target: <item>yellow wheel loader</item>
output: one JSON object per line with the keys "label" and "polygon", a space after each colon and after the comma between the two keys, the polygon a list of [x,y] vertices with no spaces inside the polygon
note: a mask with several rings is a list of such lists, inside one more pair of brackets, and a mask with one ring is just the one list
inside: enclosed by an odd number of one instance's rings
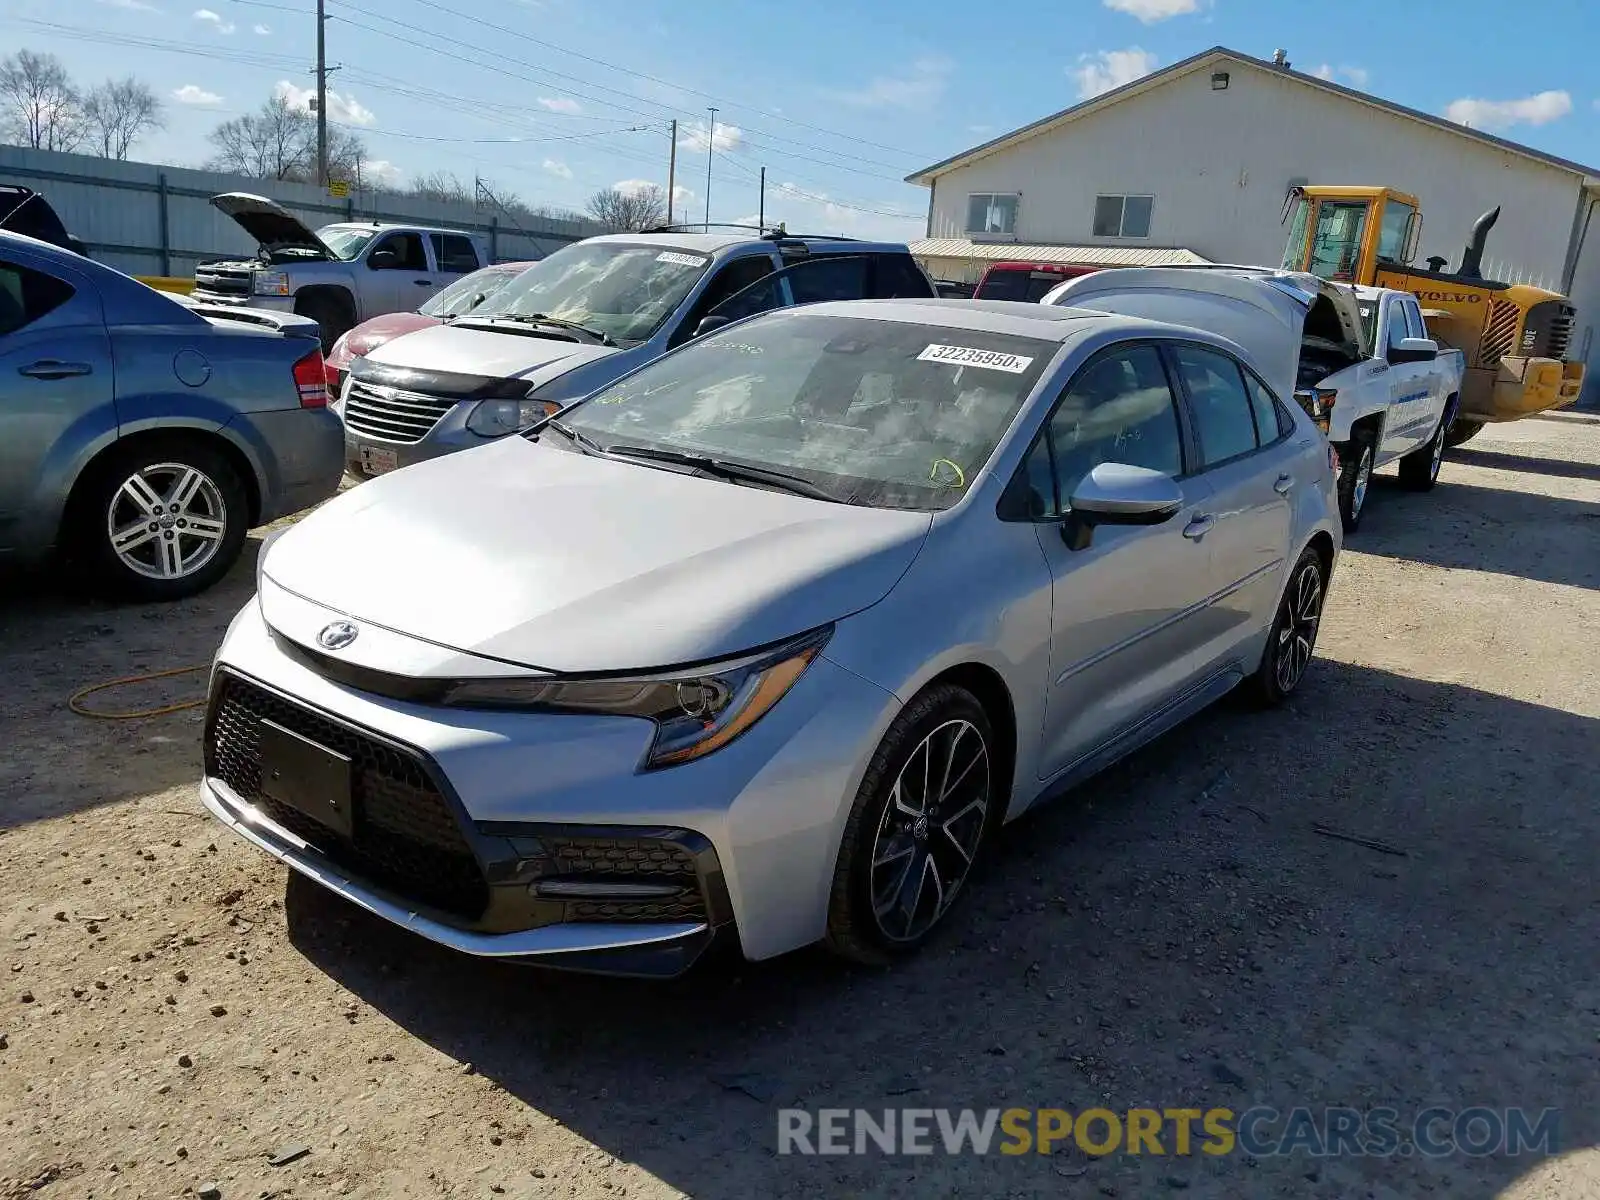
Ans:
{"label": "yellow wheel loader", "polygon": [[1494,208],[1475,222],[1458,269],[1447,272],[1444,258],[1430,257],[1426,269],[1411,266],[1421,234],[1422,214],[1415,198],[1388,187],[1307,186],[1291,189],[1284,211],[1290,228],[1282,266],[1334,281],[1407,291],[1417,296],[1432,335],[1465,353],[1466,368],[1458,414],[1448,441],[1453,446],[1475,435],[1485,423],[1514,420],[1576,401],[1583,385],[1584,364],[1567,358],[1576,311],[1566,296],[1538,287],[1485,280],[1481,273],[1484,245],[1501,210]]}

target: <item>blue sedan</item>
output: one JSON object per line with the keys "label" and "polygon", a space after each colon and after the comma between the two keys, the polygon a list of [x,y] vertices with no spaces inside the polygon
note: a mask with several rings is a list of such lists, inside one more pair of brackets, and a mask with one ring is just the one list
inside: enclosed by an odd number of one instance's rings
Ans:
{"label": "blue sedan", "polygon": [[30,562],[62,550],[105,592],[127,599],[166,600],[193,594],[217,581],[237,559],[249,528],[316,504],[336,491],[343,469],[342,427],[329,409],[316,325],[293,315],[233,309],[217,311],[152,289],[93,260],[28,237],[0,232],[0,562]]}

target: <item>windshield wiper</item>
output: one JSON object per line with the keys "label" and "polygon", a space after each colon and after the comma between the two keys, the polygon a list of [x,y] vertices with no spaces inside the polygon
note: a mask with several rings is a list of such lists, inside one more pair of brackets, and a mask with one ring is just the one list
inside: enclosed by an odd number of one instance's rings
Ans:
{"label": "windshield wiper", "polygon": [[655,448],[614,445],[603,448],[609,456],[648,460],[684,466],[730,481],[744,481],[763,484],[798,495],[834,503],[841,503],[838,497],[801,476],[769,468],[753,466],[693,453]]}
{"label": "windshield wiper", "polygon": [[550,418],[533,432],[541,432],[545,428],[552,429],[569,439],[585,453],[604,457],[609,455],[607,449],[585,434],[561,422]]}
{"label": "windshield wiper", "polygon": [[504,319],[526,324],[545,325],[560,329],[570,329],[584,334],[595,339],[600,345],[611,346],[617,345],[605,331],[541,313],[528,314],[503,312],[486,315],[486,319]]}

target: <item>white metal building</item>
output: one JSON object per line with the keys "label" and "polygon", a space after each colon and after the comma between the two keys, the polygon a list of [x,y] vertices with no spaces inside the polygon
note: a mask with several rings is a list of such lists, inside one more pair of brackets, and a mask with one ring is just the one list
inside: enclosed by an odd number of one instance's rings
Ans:
{"label": "white metal building", "polygon": [[1286,235],[1282,222],[1286,192],[1293,184],[1388,185],[1417,196],[1425,214],[1418,263],[1435,254],[1457,265],[1474,219],[1498,204],[1503,212],[1487,241],[1485,276],[1539,285],[1570,294],[1579,311],[1573,344],[1589,361],[1588,401],[1600,396],[1600,171],[1251,56],[1218,46],[917,172],[907,181],[930,187],[927,239],[911,246],[936,277],[974,280],[988,262],[1015,259],[1144,264],[1201,260],[1277,265]]}

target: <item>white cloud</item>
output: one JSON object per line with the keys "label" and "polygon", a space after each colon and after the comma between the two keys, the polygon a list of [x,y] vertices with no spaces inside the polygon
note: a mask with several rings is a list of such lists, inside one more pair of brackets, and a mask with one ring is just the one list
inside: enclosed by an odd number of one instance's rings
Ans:
{"label": "white cloud", "polygon": [[[742,143],[742,130],[736,126],[719,122],[715,127],[714,147],[717,151],[728,152],[737,150]],[[707,148],[707,124],[699,123],[694,125],[680,126],[679,147],[704,152]]]}
{"label": "white cloud", "polygon": [[140,0],[99,0],[99,2],[108,6],[125,10],[157,13],[162,11],[154,5]]}
{"label": "white cloud", "polygon": [[577,101],[564,97],[555,98],[539,97],[537,103],[546,110],[551,112],[571,115],[581,113],[581,107]]}
{"label": "white cloud", "polygon": [[929,56],[914,61],[909,71],[895,75],[874,77],[862,88],[832,92],[836,100],[858,107],[877,108],[885,107],[920,110],[932,107],[942,96],[953,68],[951,61],[941,57]]}
{"label": "white cloud", "polygon": [[557,159],[548,158],[543,161],[542,166],[543,170],[557,177],[569,180],[573,178],[573,172],[567,164]]}
{"label": "white cloud", "polygon": [[1363,67],[1344,65],[1336,67],[1324,62],[1309,72],[1318,78],[1330,81],[1346,83],[1358,89],[1366,86],[1370,77],[1369,71]]}
{"label": "white cloud", "polygon": [[[358,102],[353,96],[340,94],[330,90],[326,93],[328,117],[337,122],[365,126],[375,124],[377,119],[374,113]],[[280,80],[274,88],[274,95],[283,97],[292,109],[305,112],[312,112],[312,103],[316,94],[314,88],[301,88],[286,80]]]}
{"label": "white cloud", "polygon": [[368,159],[361,162],[362,183],[369,187],[375,185],[392,186],[398,183],[402,174],[401,170],[389,160],[377,159]]}
{"label": "white cloud", "polygon": [[235,32],[235,26],[230,22],[225,21],[219,14],[209,9],[202,8],[195,11],[192,15],[195,20],[211,25],[217,33],[225,35]]}
{"label": "white cloud", "polygon": [[672,195],[673,201],[675,206],[684,204],[696,198],[697,193],[691,189],[682,185],[677,185],[673,187]]}
{"label": "white cloud", "polygon": [[252,26],[253,33],[259,36],[266,36],[270,35],[272,31],[270,27],[264,24],[258,23]]}
{"label": "white cloud", "polygon": [[1444,111],[1447,119],[1475,128],[1489,130],[1500,129],[1519,124],[1542,125],[1566,116],[1573,110],[1569,92],[1552,90],[1517,99],[1503,100],[1489,100],[1474,98],[1462,98],[1451,102]]}
{"label": "white cloud", "polygon": [[1199,7],[1198,0],[1101,0],[1106,8],[1133,16],[1145,24],[1151,24],[1177,16],[1197,12]]}
{"label": "white cloud", "polygon": [[1094,54],[1080,56],[1078,66],[1068,69],[1077,83],[1079,99],[1085,100],[1125,85],[1153,71],[1159,63],[1155,56],[1137,47],[1119,50],[1101,51]]}
{"label": "white cloud", "polygon": [[626,196],[632,196],[648,188],[655,188],[662,191],[659,185],[649,180],[633,178],[620,181],[612,185],[614,190]]}
{"label": "white cloud", "polygon": [[206,90],[194,84],[187,84],[175,89],[172,93],[173,98],[181,104],[196,105],[212,105],[220,103],[224,97],[220,95]]}

